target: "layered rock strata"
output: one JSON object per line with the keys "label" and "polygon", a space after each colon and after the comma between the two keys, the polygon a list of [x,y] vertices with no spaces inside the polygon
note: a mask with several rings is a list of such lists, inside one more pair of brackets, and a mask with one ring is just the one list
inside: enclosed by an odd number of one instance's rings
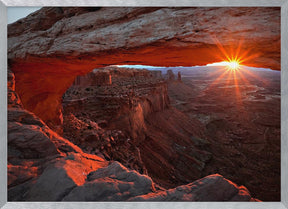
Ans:
{"label": "layered rock strata", "polygon": [[157,66],[183,66],[202,65],[227,59],[223,50],[232,54],[238,53],[245,56],[245,64],[252,66],[267,67],[280,71],[280,9],[259,7],[255,8],[171,8],[144,8],[123,7],[91,8],[55,8],[44,8],[8,26],[8,56],[11,69],[16,74],[16,88],[24,106],[45,121],[49,127],[61,133],[62,118],[61,113],[61,97],[73,82],[77,75],[82,75],[97,67],[118,64],[143,64]]}
{"label": "layered rock strata", "polygon": [[[155,199],[159,198],[159,194],[166,191],[154,183],[152,179],[146,175],[142,175],[135,171],[126,168],[118,162],[108,162],[98,156],[85,153],[77,146],[55,133],[40,119],[32,113],[22,108],[21,103],[14,88],[14,76],[10,70],[8,73],[8,95],[15,95],[8,97],[8,201],[115,201],[126,200],[130,201],[149,200],[155,195]],[[239,187],[219,175],[213,175],[194,183],[178,188],[173,192],[167,196],[166,200],[177,200],[181,201],[194,200],[203,201],[207,200],[244,201],[255,201],[250,195],[247,189],[242,186]],[[212,189],[216,188],[223,188],[223,193],[215,195],[216,191]],[[187,197],[191,196],[199,197],[195,199]],[[209,192],[203,191],[204,186]],[[188,187],[184,192],[182,188]]]}
{"label": "layered rock strata", "polygon": [[[126,166],[141,173],[148,174],[160,185],[169,188],[181,185],[195,180],[201,177],[201,172],[212,157],[211,153],[207,151],[209,144],[205,139],[204,134],[204,127],[200,125],[199,121],[190,118],[176,109],[170,106],[169,98],[167,92],[167,84],[165,80],[153,76],[150,71],[142,69],[126,69],[114,67],[109,67],[98,71],[110,72],[112,75],[112,85],[100,86],[89,86],[83,87],[75,86],[71,86],[63,96],[64,124],[64,136],[72,141],[85,150],[95,154],[100,154],[108,160],[118,160]],[[163,172],[159,172],[159,166],[163,168]]]}
{"label": "layered rock strata", "polygon": [[112,84],[111,78],[111,74],[104,72],[93,72],[93,71],[87,74],[82,76],[78,76],[76,77],[74,83],[73,81],[73,85],[78,86],[95,86],[108,85]]}
{"label": "layered rock strata", "polygon": [[[128,64],[142,64],[158,66],[181,66],[202,65],[227,59],[222,52],[229,50],[233,56],[237,51],[246,58],[244,64],[280,70],[280,8],[114,8],[109,8],[44,8],[15,23],[8,26],[8,57],[9,61],[8,100],[8,186],[9,200],[55,200],[71,199],[87,189],[97,187],[103,183],[103,193],[90,193],[91,196],[81,198],[90,200],[93,195],[99,200],[123,200],[137,198],[149,199],[146,195],[150,193],[164,195],[158,191],[161,187],[153,185],[147,176],[142,177],[138,172],[133,184],[144,179],[144,184],[136,183],[141,186],[146,185],[148,189],[140,191],[129,183],[129,170],[122,169],[125,180],[119,182],[121,177],[109,176],[109,172],[104,169],[109,164],[103,158],[111,156],[99,152],[103,157],[85,153],[80,148],[54,132],[62,133],[63,124],[62,107],[62,96],[75,80],[76,76],[83,75],[95,68],[111,65]],[[209,153],[195,148],[208,146],[206,141],[201,138],[201,124],[186,117],[177,110],[163,108],[161,112],[154,112],[146,115],[145,122],[137,123],[135,127],[123,133],[118,132],[119,138],[128,140],[131,134],[142,149],[133,153],[152,153],[140,156],[150,174],[159,184],[169,187],[178,179],[177,184],[193,182],[209,158]],[[125,118],[127,122],[139,115],[143,119],[143,109],[151,106],[147,99],[136,99],[136,109],[133,104],[135,97],[131,91],[128,101],[128,107],[135,108],[133,114]],[[71,118],[76,117],[75,121],[93,131],[113,126],[105,120],[97,122],[79,119],[72,113]],[[210,199],[232,200],[234,196],[247,190],[236,187],[239,191],[233,190],[230,195]],[[102,167],[105,173],[89,182],[89,174],[98,171]],[[182,200],[191,199],[193,195],[171,191]],[[175,163],[182,172],[176,172],[171,169]],[[138,138],[140,130],[145,136],[145,142]],[[158,130],[168,130],[168,136]],[[197,136],[188,139],[186,133]],[[251,200],[245,192],[245,200]],[[209,194],[195,195],[200,198]],[[157,86],[155,92],[164,88]],[[159,97],[152,98],[156,104]],[[112,144],[107,139],[107,148]],[[155,169],[161,163],[161,169]],[[218,181],[221,177],[213,178]],[[136,158],[135,163],[141,159]],[[119,187],[114,186],[115,181]],[[154,199],[159,200],[159,195]],[[160,101],[166,101],[162,97]]]}

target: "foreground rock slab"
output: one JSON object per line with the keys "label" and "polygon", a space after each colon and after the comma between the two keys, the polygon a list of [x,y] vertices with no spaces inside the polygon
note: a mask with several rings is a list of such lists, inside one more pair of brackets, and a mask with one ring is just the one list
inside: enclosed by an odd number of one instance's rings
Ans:
{"label": "foreground rock slab", "polygon": [[118,162],[113,162],[107,167],[99,169],[97,171],[90,173],[88,177],[88,181],[83,185],[76,188],[69,193],[62,201],[120,201],[128,200],[128,198],[149,193],[155,191],[154,184],[151,178],[145,175],[141,175],[137,172],[126,168]]}
{"label": "foreground rock slab", "polygon": [[191,183],[190,184],[177,187],[174,189],[170,189],[165,191],[157,192],[158,193],[144,195],[129,199],[135,201],[255,201],[251,197],[249,191],[243,186],[239,187],[219,174],[214,174],[201,179]]}

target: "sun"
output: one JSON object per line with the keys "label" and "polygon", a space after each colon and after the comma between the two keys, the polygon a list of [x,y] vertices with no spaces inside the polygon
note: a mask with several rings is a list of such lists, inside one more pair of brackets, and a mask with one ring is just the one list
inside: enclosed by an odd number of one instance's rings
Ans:
{"label": "sun", "polygon": [[233,60],[229,59],[230,60],[214,63],[205,65],[208,66],[221,66],[225,67],[226,71],[227,70],[235,71],[240,69],[241,67],[241,61],[237,60],[238,59]]}
{"label": "sun", "polygon": [[235,72],[241,70],[243,66],[244,66],[253,61],[253,59],[257,58],[261,55],[258,53],[251,53],[251,49],[245,49],[245,50],[241,47],[243,47],[244,39],[240,39],[238,42],[234,44],[234,47],[224,47],[220,41],[215,37],[211,36],[212,41],[214,42],[217,47],[216,48],[216,49],[211,48],[211,54],[217,58],[218,60],[222,60],[222,61],[210,64],[205,65],[208,66],[221,66],[225,67],[226,70]]}
{"label": "sun", "polygon": [[226,61],[227,65],[226,65],[229,70],[234,70],[232,71],[237,70],[238,70],[240,66],[240,63],[238,61],[235,60],[227,62]]}

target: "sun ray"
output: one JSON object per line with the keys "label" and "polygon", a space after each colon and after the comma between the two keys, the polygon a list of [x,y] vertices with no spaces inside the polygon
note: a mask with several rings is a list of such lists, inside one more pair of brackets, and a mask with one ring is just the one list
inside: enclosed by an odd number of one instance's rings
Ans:
{"label": "sun ray", "polygon": [[[239,42],[238,46],[236,50],[234,59],[237,59],[241,50],[242,44],[243,44],[243,40],[242,38]],[[240,58],[239,60],[241,60]]]}
{"label": "sun ray", "polygon": [[208,90],[212,87],[218,83],[219,83],[219,82],[223,77],[224,79],[224,76],[228,73],[230,72],[227,70],[225,71],[219,76],[210,84],[204,89],[207,90]]}
{"label": "sun ray", "polygon": [[237,72],[239,76],[240,76],[242,81],[247,85],[252,85],[252,83],[244,76],[243,72],[243,68]]}
{"label": "sun ray", "polygon": [[[228,70],[226,70],[230,73],[229,74],[227,78],[224,86],[227,87],[231,85],[232,81],[233,82],[231,78],[232,76],[232,71]],[[224,91],[226,93],[228,91],[227,88],[225,88]]]}
{"label": "sun ray", "polygon": [[[230,56],[229,55],[223,46],[218,39],[214,37],[214,39],[212,36],[212,39],[218,48],[222,53],[222,56],[223,54],[225,59],[230,61]],[[224,58],[222,57],[221,57],[222,59]]]}
{"label": "sun ray", "polygon": [[241,71],[245,77],[244,73],[245,75],[246,73],[246,78],[247,76],[247,75],[252,77],[257,80],[262,82],[264,86],[265,84],[265,86],[269,85],[269,81],[266,79],[262,77],[258,76],[254,73],[246,69],[244,69]]}
{"label": "sun ray", "polygon": [[[218,53],[217,54],[217,49],[214,55],[224,62],[231,63],[230,66],[241,65],[249,64],[249,61],[251,61],[256,58],[260,56],[260,53],[253,53],[252,54],[251,49],[247,49],[243,50],[243,45],[244,41],[243,38],[238,41],[238,43],[235,48],[231,47],[228,48],[228,50],[226,49],[225,48],[221,42],[214,36],[211,36],[212,41],[214,42],[217,47],[218,51]],[[219,52],[220,50],[220,54]]]}
{"label": "sun ray", "polygon": [[[217,84],[225,86],[223,90],[225,95],[231,96],[231,99],[235,100],[236,104],[240,111],[242,116],[245,117],[245,111],[243,102],[245,97],[246,97],[243,91],[245,91],[245,86],[249,85],[253,85],[249,80],[249,76],[254,77],[256,80],[257,76],[255,72],[246,69],[245,65],[252,63],[254,59],[260,56],[260,53],[253,53],[252,49],[243,49],[244,40],[242,39],[239,40],[237,45],[233,49],[232,44],[228,44],[224,45],[215,37],[211,37],[213,41],[217,47],[217,49],[211,47],[211,52],[214,51],[215,55],[220,61],[216,63],[208,64],[206,66],[217,66],[222,67],[223,72],[221,75],[219,71],[213,74],[217,76],[212,83],[205,88],[205,92],[211,88],[214,88]],[[229,92],[231,92],[231,87],[234,89],[235,93],[231,95]],[[227,49],[226,45],[231,45]],[[262,80],[259,77],[258,80]],[[220,74],[219,76],[216,74]]]}

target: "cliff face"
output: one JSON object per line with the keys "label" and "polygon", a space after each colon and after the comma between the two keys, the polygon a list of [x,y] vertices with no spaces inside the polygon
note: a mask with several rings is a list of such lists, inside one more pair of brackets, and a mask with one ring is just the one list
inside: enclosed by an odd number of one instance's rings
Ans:
{"label": "cliff face", "polygon": [[[106,67],[108,68],[93,70],[98,73],[106,73],[111,75],[111,85],[103,85],[101,86],[89,85],[91,79],[84,80],[85,86],[73,85],[66,91],[63,97],[64,123],[64,136],[70,139],[75,143],[84,149],[88,149],[90,153],[98,154],[100,153],[110,160],[115,159],[119,160],[125,165],[142,173],[148,173],[141,158],[141,151],[138,147],[141,142],[145,140],[146,132],[149,132],[146,121],[151,114],[163,111],[169,107],[169,99],[167,93],[167,85],[165,81],[156,77],[148,70],[111,67]],[[78,131],[80,126],[80,130],[84,129],[84,131]]]}
{"label": "cliff face", "polygon": [[114,64],[140,64],[170,66],[182,66],[201,65],[223,60],[223,50],[219,49],[219,41],[228,52],[235,51],[241,46],[241,54],[247,58],[243,64],[261,67],[268,67],[280,71],[280,8],[114,8],[44,8],[15,23],[8,26],[8,56],[11,69],[16,74],[16,89],[22,100],[24,107],[36,114],[55,130],[59,130],[62,122],[61,109],[61,97],[74,80],[75,76],[87,73],[96,67]]}
{"label": "cliff face", "polygon": [[[77,200],[139,200],[192,200],[207,201],[238,200],[253,201],[246,188],[238,186],[218,175],[210,176],[188,185],[169,190],[160,187],[170,188],[189,183],[199,178],[211,156],[205,148],[209,147],[209,142],[202,138],[203,125],[174,108],[167,108],[169,104],[165,82],[150,80],[152,74],[146,71],[108,70],[111,77],[111,85],[101,81],[94,86],[79,85],[69,89],[77,76],[82,76],[96,68],[110,65],[135,64],[170,66],[182,66],[201,65],[222,60],[224,49],[242,55],[247,58],[243,64],[280,70],[280,8],[111,8],[44,8],[15,23],[8,26],[8,57],[9,61],[8,80],[8,178],[9,200]],[[141,84],[141,79],[130,81],[134,76],[146,78]],[[68,137],[73,143],[61,137],[55,131]]]}
{"label": "cliff face", "polygon": [[97,72],[92,72],[82,76],[77,76],[74,82],[73,81],[73,85],[78,86],[84,86],[82,87],[89,86],[95,86],[108,85],[112,84],[111,78],[111,74],[109,73],[104,72],[100,72],[96,73]]}
{"label": "cliff face", "polygon": [[[170,190],[165,190],[153,182],[149,176],[140,174],[133,170],[128,169],[118,162],[109,162],[98,156],[85,153],[77,146],[55,133],[40,119],[36,115],[22,108],[21,101],[15,91],[13,83],[15,82],[13,73],[9,70],[8,81],[8,173],[8,201],[121,201],[153,200],[153,196],[157,200],[173,200],[184,201],[191,200],[190,196],[196,197],[192,200],[201,201],[258,201],[252,198],[248,190],[242,186],[238,186],[219,175],[211,175],[185,186],[180,187]],[[223,193],[218,193],[222,188]],[[207,189],[208,193],[202,190]]]}
{"label": "cliff face", "polygon": [[185,114],[170,106],[170,103],[167,90],[167,81],[158,78],[159,75],[146,70],[118,68],[115,66],[97,70],[111,74],[112,84],[104,86],[71,86],[65,93],[63,97],[64,127],[64,136],[69,139],[82,148],[92,154],[101,154],[108,160],[118,160],[126,166],[135,170],[141,173],[148,174],[160,185],[169,188],[181,185],[195,180],[201,177],[201,172],[205,167],[207,162],[211,159],[212,155],[207,149],[210,143],[203,139],[204,135],[204,128],[198,120],[190,118]]}

